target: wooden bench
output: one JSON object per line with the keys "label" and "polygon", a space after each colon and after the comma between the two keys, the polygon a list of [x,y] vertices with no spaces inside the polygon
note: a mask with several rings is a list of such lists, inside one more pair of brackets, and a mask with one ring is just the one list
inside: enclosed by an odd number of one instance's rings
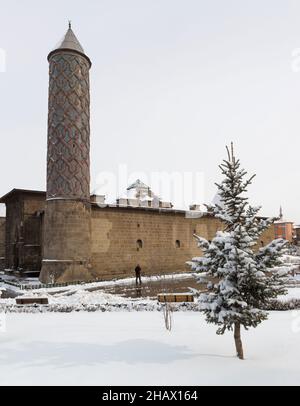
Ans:
{"label": "wooden bench", "polygon": [[35,298],[23,297],[25,298],[19,297],[21,298],[16,298],[16,304],[21,305],[25,305],[40,304],[44,305],[48,304],[48,298],[43,298],[39,297]]}
{"label": "wooden bench", "polygon": [[194,295],[191,293],[162,293],[158,294],[158,301],[163,303],[170,302],[194,302]]}

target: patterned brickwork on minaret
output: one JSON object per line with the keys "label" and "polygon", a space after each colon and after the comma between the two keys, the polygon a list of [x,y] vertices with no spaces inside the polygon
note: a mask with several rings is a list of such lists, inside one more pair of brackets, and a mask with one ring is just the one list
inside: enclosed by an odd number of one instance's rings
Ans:
{"label": "patterned brickwork on minaret", "polygon": [[60,52],[50,57],[49,108],[47,174],[47,198],[63,197],[68,198],[82,198],[89,199],[90,195],[90,169],[89,153],[90,147],[89,106],[90,102],[89,93],[89,72],[90,64],[86,58],[77,54]]}
{"label": "patterned brickwork on minaret", "polygon": [[47,198],[44,223],[44,247],[42,267],[40,278],[42,282],[55,282],[91,279],[91,267],[90,263],[91,237],[90,176],[90,115],[89,72],[91,63],[73,32],[70,25],[62,44],[49,54],[49,100],[48,123],[47,176]]}

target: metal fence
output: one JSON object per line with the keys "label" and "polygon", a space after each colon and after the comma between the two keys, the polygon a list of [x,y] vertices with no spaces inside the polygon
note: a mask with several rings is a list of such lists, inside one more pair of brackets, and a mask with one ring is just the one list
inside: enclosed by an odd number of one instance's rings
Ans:
{"label": "metal fence", "polygon": [[72,285],[83,285],[89,283],[99,282],[102,280],[91,280],[83,282],[81,281],[75,281],[69,282],[59,283],[41,284],[43,283],[31,285],[27,284],[23,284],[16,282],[6,280],[2,278],[0,278],[1,282],[18,288],[21,290],[35,290],[45,288],[49,288],[66,287]]}

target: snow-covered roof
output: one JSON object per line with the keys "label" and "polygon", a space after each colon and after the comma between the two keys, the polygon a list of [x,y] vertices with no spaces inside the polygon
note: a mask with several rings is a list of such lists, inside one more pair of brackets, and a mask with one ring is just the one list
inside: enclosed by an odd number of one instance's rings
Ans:
{"label": "snow-covered roof", "polygon": [[136,189],[149,189],[149,186],[148,186],[139,179],[137,179],[134,183],[127,188],[127,190]]}
{"label": "snow-covered roof", "polygon": [[291,221],[286,220],[282,219],[281,220],[275,221],[274,224],[293,224],[293,222]]}

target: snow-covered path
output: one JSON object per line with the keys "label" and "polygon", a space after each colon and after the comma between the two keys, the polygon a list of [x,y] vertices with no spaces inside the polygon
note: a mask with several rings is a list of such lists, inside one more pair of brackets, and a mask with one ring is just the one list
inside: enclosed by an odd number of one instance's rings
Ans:
{"label": "snow-covered path", "polygon": [[240,361],[234,357],[234,346],[232,334],[228,333],[220,337],[215,334],[215,327],[206,325],[202,314],[191,312],[175,313],[173,317],[173,329],[170,333],[165,330],[162,312],[127,312],[89,313],[81,313],[11,314],[7,314],[7,333],[0,333],[0,385],[49,385],[53,384],[78,385],[223,385],[237,384],[250,385],[275,385],[300,384],[300,312],[272,312],[269,319],[256,329],[243,333],[246,361]]}

